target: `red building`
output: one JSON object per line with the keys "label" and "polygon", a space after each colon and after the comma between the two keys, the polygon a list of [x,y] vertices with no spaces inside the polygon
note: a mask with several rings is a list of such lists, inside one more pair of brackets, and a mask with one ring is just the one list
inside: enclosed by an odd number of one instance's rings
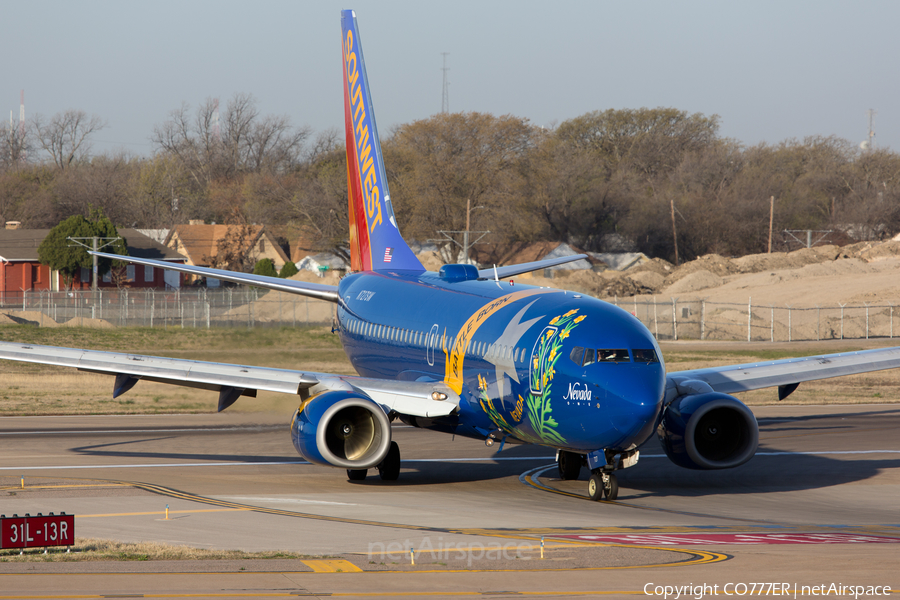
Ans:
{"label": "red building", "polygon": [[[40,263],[37,249],[49,233],[50,229],[5,229],[0,231],[0,301],[12,296],[20,295],[25,291],[37,291],[41,290],[58,291],[65,288],[59,273]],[[186,257],[133,229],[118,229],[119,234],[126,240],[129,256],[161,260],[184,264]],[[125,268],[124,287],[133,288],[150,288],[163,289],[180,287],[181,280],[178,273],[152,267],[129,265]],[[72,289],[91,289],[91,269],[83,268],[80,273],[76,273]],[[116,288],[120,285],[108,274],[97,283],[99,288]]]}

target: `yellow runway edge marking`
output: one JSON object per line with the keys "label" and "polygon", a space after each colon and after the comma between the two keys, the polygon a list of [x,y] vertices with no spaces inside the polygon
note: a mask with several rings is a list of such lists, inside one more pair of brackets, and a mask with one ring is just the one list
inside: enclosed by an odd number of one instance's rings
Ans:
{"label": "yellow runway edge marking", "polygon": [[364,571],[349,561],[341,559],[334,559],[330,560],[302,560],[301,562],[312,569],[315,573],[357,572],[362,572]]}
{"label": "yellow runway edge marking", "polygon": [[[89,518],[115,517],[130,516],[165,515],[166,510],[161,511],[134,512],[124,513],[93,514],[89,515],[76,515],[76,519]],[[252,511],[252,508],[221,508],[219,509],[206,509],[184,510],[169,510],[169,515],[176,514],[204,513],[221,512],[243,512]]]}
{"label": "yellow runway edge marking", "polygon": [[[351,523],[393,528],[426,531],[435,530],[428,527],[380,522],[360,519],[351,519],[261,507],[231,502],[179,491],[159,485],[118,480],[103,480],[104,483],[132,487],[165,496],[222,507],[217,509],[183,510],[179,513],[206,512],[250,511],[269,514],[345,523]],[[555,540],[559,543],[571,546],[584,545],[627,547],[665,551],[689,555],[689,559],[665,563],[608,567],[589,567],[584,570],[598,570],[689,566],[719,562],[728,560],[729,556],[725,554],[700,550],[666,547],[644,546],[595,542]],[[532,479],[531,473],[543,472],[541,467],[530,472],[525,478],[529,484],[542,490],[578,498],[587,499],[584,495],[573,494],[545,486]],[[152,515],[164,515],[164,511],[150,511],[152,512],[87,515],[75,518]],[[537,541],[534,535],[509,533],[503,534],[493,533],[489,537]],[[514,571],[519,569],[477,570],[466,569],[457,572],[481,572]],[[548,571],[564,571],[569,569],[544,568],[535,570]],[[394,573],[421,573],[424,571],[394,571]],[[462,530],[446,530],[450,533],[467,534]],[[369,573],[387,573],[391,571],[365,571]],[[333,571],[320,571],[311,566],[314,572],[335,572]],[[453,572],[445,569],[431,572]],[[346,561],[349,566],[353,564]]]}

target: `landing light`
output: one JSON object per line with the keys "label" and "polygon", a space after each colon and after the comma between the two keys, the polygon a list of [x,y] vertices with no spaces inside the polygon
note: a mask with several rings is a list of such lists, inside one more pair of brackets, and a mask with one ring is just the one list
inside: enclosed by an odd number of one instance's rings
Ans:
{"label": "landing light", "polygon": [[446,400],[448,396],[444,393],[439,391],[433,391],[431,395],[432,399],[436,401],[442,401]]}

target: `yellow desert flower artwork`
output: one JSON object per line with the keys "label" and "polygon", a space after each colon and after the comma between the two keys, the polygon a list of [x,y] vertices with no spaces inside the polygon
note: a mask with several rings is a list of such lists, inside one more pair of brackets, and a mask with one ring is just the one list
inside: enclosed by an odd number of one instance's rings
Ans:
{"label": "yellow desert flower artwork", "polygon": [[[494,424],[506,433],[526,442],[563,445],[567,442],[557,431],[558,423],[552,414],[551,400],[556,363],[562,354],[563,340],[567,339],[577,324],[584,320],[584,316],[574,317],[576,310],[572,310],[567,313],[553,318],[539,339],[532,357],[530,378],[530,392],[524,399],[520,396],[519,401],[509,414],[510,422],[502,412],[509,410],[502,406],[498,409],[486,392],[487,385],[482,388],[480,398],[482,408]],[[485,380],[479,374],[479,383]]]}

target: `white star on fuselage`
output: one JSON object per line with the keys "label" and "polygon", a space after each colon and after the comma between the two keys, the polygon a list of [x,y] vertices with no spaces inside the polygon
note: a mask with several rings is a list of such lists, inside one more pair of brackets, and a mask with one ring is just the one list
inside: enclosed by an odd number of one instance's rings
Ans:
{"label": "white star on fuselage", "polygon": [[[521,338],[533,324],[544,317],[543,315],[524,322],[520,321],[529,308],[537,301],[535,300],[530,303],[519,311],[507,325],[503,333],[494,343],[495,348],[501,346],[507,346],[514,349]],[[504,375],[508,375],[513,380],[518,383],[519,381],[515,364],[513,351],[509,351],[509,356],[499,356],[495,353],[485,357],[486,361],[494,365],[496,369],[496,378],[501,404],[505,406],[504,395]]]}

